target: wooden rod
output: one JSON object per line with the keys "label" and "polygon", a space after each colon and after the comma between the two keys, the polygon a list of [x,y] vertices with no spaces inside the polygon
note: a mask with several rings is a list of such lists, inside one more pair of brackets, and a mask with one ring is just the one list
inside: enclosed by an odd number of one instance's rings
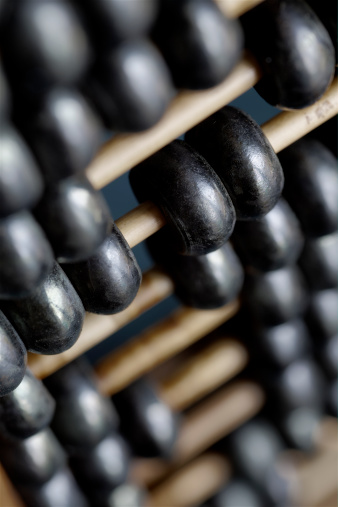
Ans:
{"label": "wooden rod", "polygon": [[242,370],[243,370],[247,363],[249,358],[248,353],[244,346],[236,340],[230,339],[218,339],[217,341],[205,347],[196,354],[186,360],[184,364],[161,382],[159,388],[159,396],[175,411],[183,411],[196,402],[229,380]]}
{"label": "wooden rod", "polygon": [[233,385],[224,387],[188,411],[182,420],[180,431],[177,441],[173,458],[169,461],[158,459],[139,459],[134,461],[132,471],[132,478],[148,486],[160,480],[178,467],[186,463],[203,452],[215,443],[258,413],[265,401],[262,389],[257,385],[251,382],[237,381]]}
{"label": "wooden rod", "polygon": [[209,452],[200,456],[190,463],[186,465],[171,476],[157,487],[150,492],[150,507],[186,507],[198,505],[205,501],[218,491],[229,478],[231,473],[231,467],[229,462],[224,456],[214,453]]}
{"label": "wooden rod", "polygon": [[182,307],[160,322],[150,327],[138,336],[107,356],[99,362],[95,369],[100,390],[106,395],[110,395],[122,389],[130,383],[146,373],[156,366],[183,350],[219,326],[234,315],[240,306],[237,300],[217,310],[198,310],[191,308]]}
{"label": "wooden rod", "polygon": [[334,450],[338,451],[338,425],[337,418],[330,416],[326,416],[321,422],[316,432],[315,439],[315,446],[320,449]]}
{"label": "wooden rod", "polygon": [[144,132],[134,134],[119,134],[105,144],[86,171],[88,177],[95,188],[101,188],[117,178],[142,161],[175,139],[222,107],[248,90],[255,85],[260,77],[260,71],[258,65],[251,56],[246,54],[227,79],[221,84],[211,89],[202,91],[182,91],[175,98],[162,119],[152,128]]}
{"label": "wooden rod", "polygon": [[173,283],[169,276],[158,269],[151,269],[143,275],[143,280],[139,291],[135,299],[127,309],[117,314],[109,316],[104,316],[91,314],[87,314],[82,332],[78,340],[74,346],[67,351],[61,354],[51,356],[34,354],[29,354],[28,360],[28,364],[34,374],[40,378],[44,378],[76,358],[146,311],[167,297],[172,294],[174,288]]}
{"label": "wooden rod", "polygon": [[6,474],[4,470],[0,464],[0,507],[25,507],[21,499],[18,495],[9,479]]}
{"label": "wooden rod", "polygon": [[223,11],[226,16],[233,18],[237,18],[263,1],[261,0],[215,0],[221,10]]}

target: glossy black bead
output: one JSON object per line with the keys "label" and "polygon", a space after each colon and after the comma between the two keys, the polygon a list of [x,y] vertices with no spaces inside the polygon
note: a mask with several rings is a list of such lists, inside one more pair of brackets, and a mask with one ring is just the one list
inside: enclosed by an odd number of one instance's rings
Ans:
{"label": "glossy black bead", "polygon": [[264,217],[253,221],[237,221],[232,240],[241,259],[246,266],[265,272],[278,269],[293,263],[297,260],[301,252],[303,244],[303,235],[298,221],[288,204],[284,199],[280,199],[273,209],[267,213]]}
{"label": "glossy black bead", "polygon": [[279,155],[285,174],[285,196],[299,219],[303,229],[308,236],[322,236],[336,232],[338,228],[338,182],[337,163],[332,153],[321,143],[315,140],[306,138],[298,141],[282,151]]}
{"label": "glossy black bead", "polygon": [[80,450],[70,456],[69,464],[78,482],[83,490],[90,496],[95,494],[95,492],[108,492],[122,484],[127,480],[129,469],[129,451],[125,442],[118,433],[113,433],[100,441],[93,449],[89,449]]}
{"label": "glossy black bead", "polygon": [[83,171],[87,166],[95,154],[100,144],[101,126],[99,119],[85,98],[75,90],[58,87],[54,87],[44,96],[40,106],[24,119],[23,128],[32,148],[36,155],[43,173],[49,185],[53,185],[59,180]]}
{"label": "glossy black bead", "polygon": [[335,64],[335,54],[333,44],[327,31],[321,22],[309,6],[302,0],[268,0],[247,13],[242,19],[245,32],[247,45],[257,58],[263,70],[263,77],[255,88],[265,100],[276,107],[292,109],[300,109],[308,106],[320,98],[329,85],[333,77]]}
{"label": "glossy black bead", "polygon": [[95,254],[90,257],[85,261],[79,263],[63,264],[63,268],[81,299],[86,311],[101,314],[113,314],[121,311],[128,307],[135,297],[139,289],[142,277],[141,271],[130,247],[117,227],[114,224],[110,235],[96,251]]}
{"label": "glossy black bead", "polygon": [[149,383],[142,379],[135,382],[113,396],[113,400],[120,418],[120,430],[127,440],[136,455],[146,457],[161,457],[168,458],[172,453],[178,433],[178,421],[176,416],[171,412],[170,408],[161,401],[153,388]]}
{"label": "glossy black bead", "polygon": [[10,299],[15,298],[24,297],[32,293],[43,281],[52,268],[53,262],[53,254],[50,246],[43,231],[32,215],[27,211],[21,211],[4,218],[0,219],[0,263],[1,267],[0,286],[0,299],[5,298]]}
{"label": "glossy black bead", "polygon": [[52,476],[50,480],[40,486],[26,485],[21,485],[17,488],[27,507],[88,507],[88,502],[76,483],[74,478],[68,468],[63,468]]}
{"label": "glossy black bead", "polygon": [[41,197],[43,190],[43,184],[42,177],[28,148],[22,139],[14,129],[8,125],[2,125],[0,132],[1,158],[0,183],[0,217],[4,217],[8,215],[34,206]]}
{"label": "glossy black bead", "polygon": [[284,438],[290,447],[301,450],[306,452],[310,452],[314,450],[316,443],[316,432],[318,432],[321,422],[324,416],[322,409],[317,407],[300,407],[289,412],[279,420],[279,426]]}
{"label": "glossy black bead", "polygon": [[27,369],[22,381],[16,389],[9,394],[0,398],[0,432],[4,435],[9,435],[18,438],[28,438],[48,426],[52,418],[55,407],[55,402],[41,381],[34,377],[34,375]]}
{"label": "glossy black bead", "polygon": [[10,322],[16,330],[29,351],[44,354],[58,354],[70,348],[76,341],[81,331],[85,312],[80,299],[70,282],[59,265],[55,262],[53,268],[39,287],[28,297],[10,301],[1,301],[1,308]]}
{"label": "glossy black bead", "polygon": [[91,498],[92,500],[91,505],[97,507],[146,507],[148,504],[148,497],[147,493],[145,489],[138,485],[126,482],[126,483],[119,486],[107,494],[106,492],[100,492],[98,491],[96,495]]}
{"label": "glossy black bead", "polygon": [[209,165],[199,154],[183,141],[174,141],[164,148],[130,171],[130,182],[138,201],[150,200],[160,207],[167,220],[172,232],[172,241],[179,253],[187,255],[203,255],[219,248],[226,242],[233,230],[235,219],[235,214],[233,206],[228,194],[218,177]]}
{"label": "glossy black bead", "polygon": [[117,426],[117,416],[111,401],[100,394],[97,389],[89,365],[79,360],[66,366],[46,379],[45,383],[56,400],[56,410],[51,426],[58,438],[70,451],[74,452],[79,449],[92,449]]}
{"label": "glossy black bead", "polygon": [[247,480],[239,476],[230,479],[222,489],[211,499],[205,504],[203,504],[203,507],[265,507],[265,503],[264,500],[255,486]]}
{"label": "glossy black bead", "polygon": [[149,128],[156,124],[163,115],[173,96],[173,89],[169,72],[163,59],[155,46],[146,40],[140,39],[124,42],[100,57],[95,64],[87,89],[88,94],[109,127],[115,130],[128,131],[141,131]]}
{"label": "glossy black bead", "polygon": [[240,25],[237,20],[226,18],[217,5],[210,0],[164,0],[160,5],[160,12],[153,33],[153,38],[163,54],[171,70],[175,84],[178,88],[202,89],[215,86],[225,79],[240,58],[243,44],[243,37]]}
{"label": "glossy black bead", "polygon": [[54,186],[47,190],[35,211],[35,215],[42,226],[54,250],[55,255],[60,262],[75,262],[83,260],[91,256],[107,237],[110,231],[111,219],[108,207],[101,193],[95,190],[87,179],[83,176],[76,176],[60,181]]}
{"label": "glossy black bead", "polygon": [[156,261],[168,271],[175,284],[175,293],[185,305],[203,309],[212,309],[225,305],[237,297],[242,287],[244,280],[244,272],[239,260],[230,244],[226,243],[220,248],[205,255],[197,256],[183,256],[175,253],[172,249],[167,237],[168,230],[165,228],[148,240],[148,246]]}
{"label": "glossy black bead", "polygon": [[25,347],[15,330],[1,311],[0,312],[0,397],[8,394],[16,388],[21,382],[24,376],[26,369],[26,365],[27,355]]}
{"label": "glossy black bead", "polygon": [[272,367],[277,368],[284,368],[296,360],[301,358],[306,354],[310,352],[310,345],[311,341],[305,324],[302,319],[293,319],[281,324],[260,329],[256,334],[254,343],[252,345],[255,354],[260,362],[267,364]]}
{"label": "glossy black bead", "polygon": [[260,218],[267,214],[277,203],[283,189],[284,179],[282,168],[276,155],[270,143],[257,123],[245,113],[231,106],[226,106],[208,118],[188,132],[185,137],[186,141],[194,147],[209,162],[220,178],[227,189],[235,207],[238,220],[250,220]]}
{"label": "glossy black bead", "polygon": [[308,301],[308,297],[305,282],[300,271],[294,266],[269,272],[262,275],[255,275],[248,277],[245,287],[244,294],[245,302],[254,318],[259,324],[268,326],[281,324],[301,315],[305,311]]}
{"label": "glossy black bead", "polygon": [[66,456],[61,446],[50,429],[47,428],[26,439],[20,440],[13,439],[1,442],[0,453],[0,457],[1,461],[12,481],[17,484],[21,484],[38,485],[46,482],[60,469],[66,464]]}
{"label": "glossy black bead", "polygon": [[88,43],[86,35],[75,12],[69,2],[62,0],[18,0],[14,4],[2,38],[2,54],[5,66],[14,85],[32,94],[38,95],[51,85],[57,83],[69,84],[78,81],[85,71],[89,63],[90,56]]}
{"label": "glossy black bead", "polygon": [[338,334],[337,334],[323,341],[318,344],[317,355],[319,359],[321,365],[327,377],[334,379],[338,377]]}
{"label": "glossy black bead", "polygon": [[311,295],[309,305],[306,314],[306,320],[310,331],[314,339],[318,342],[321,342],[324,338],[329,339],[337,333],[338,325],[338,314],[337,310],[338,306],[338,294],[336,289],[330,289],[312,293]]}
{"label": "glossy black bead", "polygon": [[337,287],[338,279],[338,234],[336,231],[335,233],[317,238],[307,240],[301,256],[299,262],[301,268],[311,289],[316,290],[320,290],[329,289]]}

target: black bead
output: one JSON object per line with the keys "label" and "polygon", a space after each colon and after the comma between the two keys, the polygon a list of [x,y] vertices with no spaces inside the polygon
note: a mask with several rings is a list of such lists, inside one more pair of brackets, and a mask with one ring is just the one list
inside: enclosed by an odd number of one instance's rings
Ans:
{"label": "black bead", "polygon": [[8,394],[14,390],[21,382],[25,373],[27,356],[26,349],[20,338],[12,326],[2,312],[0,310],[0,397]]}
{"label": "black bead", "polygon": [[28,438],[48,426],[52,418],[55,407],[55,402],[40,380],[36,379],[32,373],[27,369],[24,378],[17,388],[9,394],[0,398],[0,431],[2,435],[9,435],[18,438]]}
{"label": "black bead", "polygon": [[267,326],[281,324],[301,315],[306,309],[308,298],[306,286],[300,271],[294,266],[292,266],[269,272],[262,275],[257,275],[248,277],[245,287],[244,294],[245,302],[251,313],[258,324]]}
{"label": "black bead", "polygon": [[337,163],[332,153],[322,144],[315,140],[306,138],[298,141],[282,151],[279,155],[285,174],[285,196],[299,219],[302,227],[307,235],[315,237],[330,234],[336,232],[338,228],[338,182]]}
{"label": "black bead", "polygon": [[81,172],[87,167],[98,149],[101,139],[101,125],[97,116],[83,96],[75,90],[58,87],[54,87],[44,97],[40,105],[24,118],[22,122],[22,127],[30,144],[36,155],[45,178],[51,187],[59,180]]}
{"label": "black bead", "polygon": [[225,79],[240,58],[243,44],[243,37],[240,25],[237,20],[226,18],[217,5],[210,0],[164,0],[160,5],[160,13],[153,32],[153,38],[163,54],[171,70],[176,86],[180,88],[201,89],[213,87]]}
{"label": "black bead", "polygon": [[299,262],[301,268],[311,289],[316,290],[320,290],[329,289],[337,287],[338,279],[338,234],[336,231],[335,233],[317,238],[307,240]]}
{"label": "black bead", "polygon": [[42,177],[28,148],[22,139],[14,129],[9,125],[1,125],[0,135],[1,155],[0,186],[0,218],[5,216],[34,206],[41,197],[43,190],[43,184]]}
{"label": "black bead", "polygon": [[24,297],[32,293],[43,281],[50,271],[53,265],[53,253],[43,231],[32,215],[27,211],[21,211],[0,220],[0,264],[1,268],[0,283],[0,299],[6,298],[8,299]]}
{"label": "black bead", "polygon": [[72,452],[83,449],[92,449],[117,426],[117,416],[111,401],[100,394],[97,389],[89,366],[80,360],[66,366],[46,379],[45,383],[56,400],[56,410],[51,426],[60,441]]}
{"label": "black bead", "polygon": [[159,121],[173,97],[173,90],[169,72],[163,59],[155,46],[146,40],[138,39],[124,42],[100,57],[95,64],[87,89],[87,93],[101,114],[107,125],[115,130],[128,131],[140,131],[150,128]]}
{"label": "black bead", "polygon": [[317,350],[317,355],[319,359],[321,365],[327,377],[334,379],[338,377],[338,333],[328,339],[322,341],[322,339],[318,345]]}
{"label": "black bead", "polygon": [[70,282],[56,261],[53,268],[41,285],[28,297],[11,301],[1,301],[1,308],[18,333],[28,350],[36,353],[47,354],[58,354],[70,348],[76,341],[81,331],[85,312],[81,301]]}
{"label": "black bead", "polygon": [[35,215],[42,226],[54,250],[55,255],[60,262],[76,262],[90,257],[103,242],[109,234],[111,219],[108,207],[101,193],[95,190],[87,179],[83,176],[76,176],[60,181],[54,186],[47,190],[35,211]]}
{"label": "black bead", "polygon": [[283,189],[284,179],[282,168],[276,155],[270,143],[257,123],[245,113],[231,106],[226,106],[195,127],[186,134],[185,139],[190,144],[209,162],[220,178],[227,189],[235,207],[238,220],[250,220],[260,218],[267,214],[277,203]]}
{"label": "black bead", "polygon": [[113,396],[113,400],[120,418],[120,430],[127,440],[136,455],[146,457],[161,457],[168,458],[172,453],[177,436],[178,430],[178,422],[176,417],[171,411],[159,398],[151,385],[147,382],[143,380],[138,380]]}
{"label": "black bead", "polygon": [[338,306],[338,296],[336,288],[315,292],[311,295],[309,305],[306,314],[306,320],[310,331],[313,337],[316,342],[322,342],[323,339],[329,339],[337,333],[338,325],[338,314],[337,310]]}
{"label": "black bead", "polygon": [[183,141],[174,141],[142,163],[130,171],[130,180],[134,193],[139,201],[151,200],[161,208],[169,224],[173,235],[172,242],[176,247],[179,253],[187,255],[203,255],[219,248],[226,242],[233,230],[235,219],[235,214],[233,206],[228,194],[218,177],[209,165],[199,154]]}
{"label": "black bead", "polygon": [[263,70],[263,77],[255,88],[265,100],[276,107],[292,109],[298,109],[306,107],[313,103],[321,97],[329,85],[334,75],[335,59],[334,47],[327,31],[321,22],[309,6],[302,0],[268,0],[247,13],[242,19],[245,32],[247,45],[257,58]]}
{"label": "black bead", "polygon": [[83,490],[90,496],[95,495],[96,492],[108,492],[122,484],[126,481],[129,471],[129,451],[125,442],[118,433],[111,433],[97,444],[93,449],[89,449],[78,450],[70,456],[69,464],[78,482]]}
{"label": "black bead", "polygon": [[108,493],[98,491],[96,495],[91,498],[91,503],[92,507],[146,507],[148,504],[147,491],[139,485],[126,482]]}
{"label": "black bead", "polygon": [[322,409],[317,407],[302,407],[291,411],[279,419],[278,424],[284,438],[290,447],[307,452],[311,452],[315,449],[316,441],[316,433],[324,416]]}
{"label": "black bead", "polygon": [[214,497],[206,503],[205,507],[265,507],[265,503],[264,500],[255,486],[247,480],[240,476],[236,477],[230,479]]}
{"label": "black bead", "polygon": [[174,281],[176,294],[186,306],[204,309],[211,309],[220,307],[232,301],[238,296],[244,281],[244,271],[234,251],[228,242],[220,248],[205,255],[195,256],[183,256],[175,253],[172,249],[167,237],[168,232],[166,227],[148,240],[148,246],[156,261],[166,269]]}
{"label": "black bead", "polygon": [[1,443],[0,454],[0,459],[11,479],[16,484],[40,485],[46,482],[60,469],[66,464],[66,456],[61,446],[50,429],[48,428],[39,432],[32,436],[22,440],[11,439]]}
{"label": "black bead", "polygon": [[128,307],[135,297],[138,291],[142,277],[141,271],[130,247],[117,227],[113,225],[111,234],[103,243],[92,256],[85,261],[79,263],[63,264],[63,268],[81,299],[86,311],[101,314],[113,314],[121,311]]}
{"label": "black bead", "polygon": [[302,249],[303,243],[303,235],[298,221],[288,204],[284,199],[280,199],[273,209],[262,218],[254,221],[237,221],[232,239],[236,249],[245,265],[263,272],[268,271],[275,270],[294,263],[298,258]]}

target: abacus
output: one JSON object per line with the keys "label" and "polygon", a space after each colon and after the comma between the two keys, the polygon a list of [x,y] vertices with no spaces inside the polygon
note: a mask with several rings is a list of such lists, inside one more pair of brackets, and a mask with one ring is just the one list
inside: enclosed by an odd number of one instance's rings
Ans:
{"label": "abacus", "polygon": [[[147,489],[148,495],[145,505],[163,507],[201,505],[214,495],[230,480],[234,467],[230,457],[224,456],[215,445],[262,411],[268,397],[258,381],[235,379],[252,362],[248,346],[226,332],[216,330],[238,314],[243,304],[240,296],[220,308],[208,310],[182,306],[106,356],[94,368],[98,390],[106,397],[116,395],[146,374],[155,382],[160,397],[174,413],[180,413],[180,425],[171,459],[133,457],[128,474],[128,481]],[[141,132],[116,135],[105,143],[86,170],[87,177],[95,189],[101,189],[148,158],[257,84],[263,74],[260,66],[250,53],[245,53],[223,83],[207,90],[199,91],[181,91],[173,100],[162,118],[153,127]],[[315,506],[333,507],[337,500],[336,468],[337,464],[336,418],[325,416],[318,425],[313,454],[292,450],[284,450],[279,459],[278,465],[295,507]],[[37,378],[46,379],[59,370],[172,294],[175,289],[174,280],[161,268],[156,266],[143,274],[141,286],[134,300],[126,309],[113,315],[86,314],[82,331],[76,343],[66,351],[55,355],[28,354],[28,367]],[[277,154],[335,116],[338,111],[338,90],[336,77],[323,96],[312,105],[297,111],[284,111],[262,125],[262,130]],[[159,207],[150,201],[145,201],[114,222],[131,248],[151,237],[167,225],[167,219]],[[18,507],[24,504],[15,491],[4,470],[0,467],[0,498],[2,507]],[[218,4],[227,16],[235,18],[254,8],[260,0],[217,0]],[[210,341],[203,338],[214,332]]]}

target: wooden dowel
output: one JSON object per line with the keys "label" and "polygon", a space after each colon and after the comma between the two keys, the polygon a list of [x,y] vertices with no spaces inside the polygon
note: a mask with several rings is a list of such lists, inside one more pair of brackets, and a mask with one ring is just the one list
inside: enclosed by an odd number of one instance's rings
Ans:
{"label": "wooden dowel", "polygon": [[143,280],[139,291],[135,299],[127,309],[115,315],[107,316],[103,316],[91,314],[86,315],[84,327],[79,339],[73,347],[64,353],[52,356],[32,354],[29,353],[28,364],[32,371],[37,377],[42,378],[47,376],[82,354],[152,307],[173,293],[173,282],[167,275],[158,269],[152,269],[143,275]]}
{"label": "wooden dowel", "polygon": [[210,452],[200,456],[192,462],[186,465],[150,492],[150,507],[186,507],[199,505],[216,493],[230,477],[231,469],[229,462],[224,456]]}
{"label": "wooden dowel", "polygon": [[315,504],[315,507],[337,507],[338,503],[338,492],[336,487],[335,490],[332,492],[328,493],[328,495],[323,499],[319,502]]}
{"label": "wooden dowel", "polygon": [[249,359],[247,350],[240,342],[230,339],[218,339],[217,341],[205,347],[186,361],[180,368],[175,371],[168,377],[163,380],[159,387],[159,393],[162,399],[175,411],[182,411],[211,392],[243,370]]}
{"label": "wooden dowel", "polygon": [[25,507],[21,499],[18,495],[11,483],[0,464],[0,507]]}
{"label": "wooden dowel", "polygon": [[251,382],[238,381],[232,385],[224,387],[187,412],[182,422],[180,432],[176,444],[174,456],[170,462],[158,459],[143,459],[135,460],[132,471],[132,476],[135,480],[147,485],[153,484],[163,478],[169,473],[198,455],[252,417],[257,414],[264,404],[264,394],[260,387]]}
{"label": "wooden dowel", "polygon": [[222,107],[248,90],[255,85],[260,77],[260,71],[256,62],[251,56],[246,55],[236,67],[229,77],[221,84],[211,89],[203,91],[184,91],[178,94],[163,117],[157,125],[144,132],[133,134],[122,134],[116,136],[105,144],[87,170],[88,177],[95,188],[101,188],[125,173],[135,165],[148,157],[175,139]]}
{"label": "wooden dowel", "polygon": [[216,0],[216,2],[219,6],[219,7],[224,13],[227,17],[237,18],[263,1],[261,0]]}
{"label": "wooden dowel", "polygon": [[118,391],[153,368],[186,348],[219,326],[235,314],[239,307],[239,302],[235,301],[219,309],[206,311],[183,307],[176,311],[168,317],[160,322],[155,324],[135,338],[104,358],[95,368],[100,389],[103,393],[110,395]]}
{"label": "wooden dowel", "polygon": [[315,439],[315,446],[320,449],[334,450],[338,451],[338,425],[337,418],[330,416],[326,416],[321,422],[316,432]]}

